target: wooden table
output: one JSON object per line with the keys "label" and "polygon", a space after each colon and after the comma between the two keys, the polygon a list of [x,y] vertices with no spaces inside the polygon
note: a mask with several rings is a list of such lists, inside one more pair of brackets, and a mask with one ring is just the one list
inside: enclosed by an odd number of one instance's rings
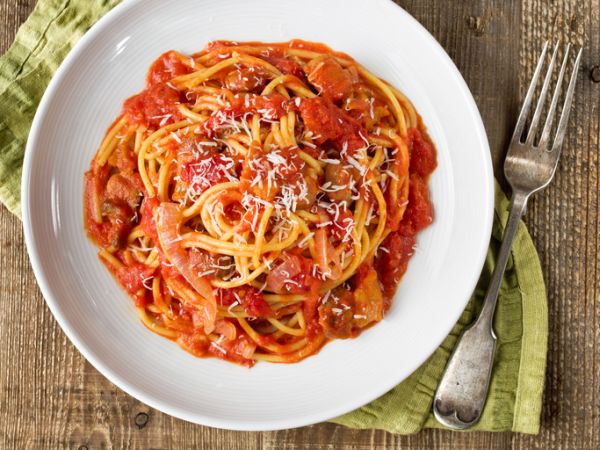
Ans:
{"label": "wooden table", "polygon": [[[20,221],[0,206],[0,448],[38,449],[73,448],[86,449],[123,448],[332,449],[408,448],[423,449],[600,449],[600,258],[599,254],[600,134],[600,0],[512,0],[494,1],[400,0],[400,4],[415,17],[438,39],[460,69],[476,99],[488,133],[497,175],[501,179],[501,163],[520,102],[544,38],[560,38],[586,45],[569,130],[555,182],[543,193],[533,198],[525,219],[539,251],[549,294],[550,328],[548,365],[541,433],[537,436],[502,433],[459,433],[429,430],[407,437],[374,430],[357,431],[330,424],[276,432],[252,433],[226,431],[193,425],[155,411],[116,388],[87,363],[62,332],[46,306],[36,284],[25,249]],[[0,0],[0,51],[7,50],[19,25],[26,19],[36,0]]]}

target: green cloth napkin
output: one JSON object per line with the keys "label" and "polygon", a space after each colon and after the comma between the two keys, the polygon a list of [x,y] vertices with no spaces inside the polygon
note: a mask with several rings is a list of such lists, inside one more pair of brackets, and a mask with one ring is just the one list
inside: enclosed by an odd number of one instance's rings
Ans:
{"label": "green cloth napkin", "polygon": [[[538,256],[525,226],[521,222],[501,288],[495,322],[498,344],[489,394],[481,421],[470,430],[508,431],[535,433],[539,431],[548,332],[546,295]],[[20,216],[20,182],[24,149],[31,123],[41,97],[54,72],[74,44],[101,17],[121,0],[39,0],[34,11],[19,31],[14,43],[6,54],[0,58],[0,199],[10,211]],[[432,398],[448,358],[462,329],[472,321],[480,307],[494,264],[507,218],[509,202],[497,185],[493,233],[484,269],[473,297],[449,336],[427,361],[407,379],[385,395],[357,410],[337,418],[333,422],[356,428],[378,428],[401,434],[415,433],[424,428],[443,428],[431,414]]]}

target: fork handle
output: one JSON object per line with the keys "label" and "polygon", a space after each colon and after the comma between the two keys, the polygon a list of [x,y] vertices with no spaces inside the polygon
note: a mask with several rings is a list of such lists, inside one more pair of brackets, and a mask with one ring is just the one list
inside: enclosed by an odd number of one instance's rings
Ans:
{"label": "fork handle", "polygon": [[529,195],[515,190],[511,202],[511,210],[494,271],[485,297],[482,310],[477,320],[466,329],[460,338],[449,360],[435,395],[433,409],[436,419],[446,426],[455,429],[467,429],[479,420],[486,401],[496,345],[496,338],[493,328],[493,318],[499,290],[514,238],[521,218],[524,213],[527,201]]}

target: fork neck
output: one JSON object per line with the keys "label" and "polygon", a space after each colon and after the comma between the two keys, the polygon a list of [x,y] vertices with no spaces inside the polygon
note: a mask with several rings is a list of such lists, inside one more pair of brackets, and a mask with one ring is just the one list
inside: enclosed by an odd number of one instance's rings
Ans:
{"label": "fork neck", "polygon": [[514,238],[518,229],[520,220],[524,213],[529,196],[530,195],[514,189],[511,201],[511,207],[509,216],[503,236],[501,247],[497,258],[495,267],[488,288],[481,313],[477,321],[479,325],[492,327],[493,317],[499,290],[507,263]]}

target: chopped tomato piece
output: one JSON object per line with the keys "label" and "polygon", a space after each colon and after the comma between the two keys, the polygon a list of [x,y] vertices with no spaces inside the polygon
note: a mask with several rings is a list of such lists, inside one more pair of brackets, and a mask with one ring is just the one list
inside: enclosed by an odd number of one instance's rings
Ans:
{"label": "chopped tomato piece", "polygon": [[123,113],[131,123],[138,124],[149,128],[156,129],[163,125],[170,124],[182,119],[182,117],[178,109],[178,104],[180,100],[180,92],[168,85],[164,84],[153,84],[140,93],[131,97],[124,102],[123,109]]}
{"label": "chopped tomato piece", "polygon": [[391,300],[398,284],[407,269],[409,260],[414,253],[414,247],[416,243],[416,236],[405,236],[397,232],[391,232],[379,248],[375,262],[384,290],[384,309],[387,310],[391,304]]}
{"label": "chopped tomato piece", "polygon": [[300,79],[304,79],[304,73],[300,65],[293,61],[287,58],[279,57],[272,57],[268,58],[269,62],[279,69],[283,74],[292,75],[297,77]]}
{"label": "chopped tomato piece", "polygon": [[433,208],[429,198],[429,192],[427,182],[417,175],[411,175],[409,188],[408,203],[406,210],[398,229],[400,233],[406,236],[414,235],[429,225],[433,222]]}
{"label": "chopped tomato piece", "polygon": [[287,113],[289,108],[287,99],[280,94],[275,94],[270,94],[266,96],[250,96],[248,100],[249,106],[246,106],[246,99],[238,99],[236,106],[244,112],[260,113],[265,119],[279,119]]}
{"label": "chopped tomato piece", "polygon": [[114,267],[106,260],[101,258],[102,262],[107,266],[127,292],[135,301],[137,306],[143,306],[145,303],[145,291],[149,285],[148,283],[156,270],[139,263],[133,263],[121,268]]}
{"label": "chopped tomato piece", "polygon": [[222,306],[229,306],[236,302],[237,300],[234,294],[234,289],[217,288],[215,292],[215,296],[218,302]]}
{"label": "chopped tomato piece", "polygon": [[140,226],[144,233],[152,238],[154,242],[158,242],[157,230],[156,229],[156,224],[154,216],[154,210],[158,207],[159,203],[158,199],[155,197],[145,197],[141,205],[140,210],[141,219],[140,222]]}
{"label": "chopped tomato piece", "polygon": [[257,289],[250,287],[246,287],[244,295],[241,296],[242,306],[247,314],[254,317],[268,317],[273,316],[273,311],[270,306],[266,301],[262,292]]}
{"label": "chopped tomato piece", "polygon": [[307,330],[306,334],[309,339],[313,339],[318,335],[322,334],[322,329],[319,323],[318,307],[320,299],[320,296],[315,292],[305,298],[303,305],[303,312],[306,324]]}
{"label": "chopped tomato piece", "polygon": [[199,331],[196,331],[192,333],[183,333],[177,338],[177,342],[181,348],[182,348],[193,355],[199,357],[205,356],[208,350],[210,343],[209,338],[203,333]]}
{"label": "chopped tomato piece", "polygon": [[353,80],[351,74],[338,63],[334,58],[324,55],[310,61],[304,68],[310,83],[316,87],[319,93],[335,102],[342,100],[349,94],[353,86]]}
{"label": "chopped tomato piece", "polygon": [[198,195],[214,185],[228,180],[229,171],[234,168],[234,163],[232,159],[220,154],[216,154],[207,158],[190,160],[181,165],[180,174],[181,180],[190,184],[195,195]]}
{"label": "chopped tomato piece", "polygon": [[423,178],[425,178],[433,172],[437,165],[436,154],[435,149],[430,140],[423,136],[423,134],[418,130],[411,127],[408,131],[409,136],[410,166],[410,172],[418,175]]}
{"label": "chopped tomato piece", "polygon": [[316,98],[302,99],[299,103],[299,109],[305,125],[315,136],[315,142],[320,145],[328,141],[332,142],[339,151],[346,149],[350,153],[366,145],[361,136],[367,136],[359,123],[329,100],[321,97]]}
{"label": "chopped tomato piece", "polygon": [[266,301],[262,292],[251,286],[243,286],[234,288],[224,289],[219,288],[216,293],[216,298],[222,306],[229,306],[233,304],[237,301],[248,315],[254,317],[273,317],[274,314],[272,309]]}
{"label": "chopped tomato piece", "polygon": [[180,75],[183,75],[191,72],[193,70],[190,67],[182,62],[180,57],[176,51],[168,51],[155,60],[148,72],[146,80],[147,86],[151,86],[157,84],[164,83]]}

